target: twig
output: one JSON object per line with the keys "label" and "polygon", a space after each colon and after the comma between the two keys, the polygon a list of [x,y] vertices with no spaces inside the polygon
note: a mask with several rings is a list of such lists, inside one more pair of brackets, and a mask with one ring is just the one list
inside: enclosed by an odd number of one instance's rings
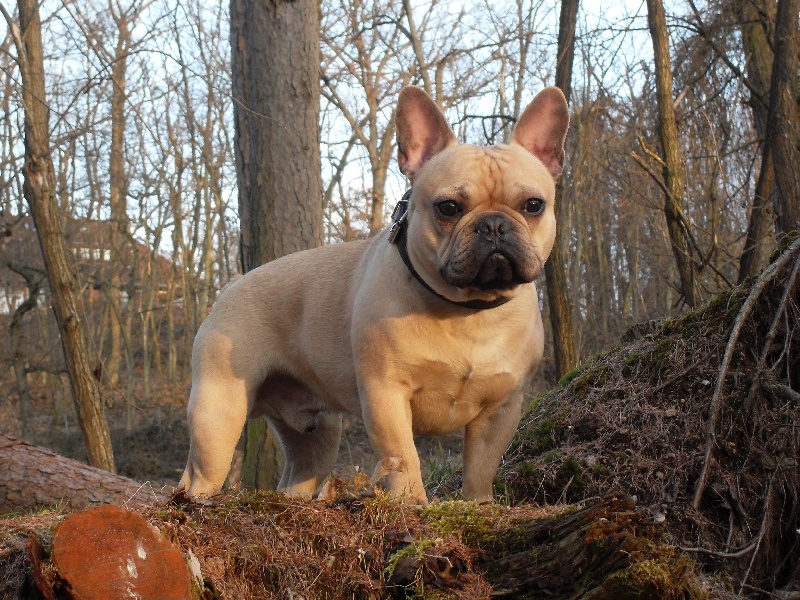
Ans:
{"label": "twig", "polygon": [[741,596],[750,572],[754,563],[766,530],[766,526],[770,509],[771,489],[772,479],[775,473],[770,473],[765,485],[764,498],[765,496],[762,520],[755,548],[747,569],[743,577],[738,594],[738,596]]}
{"label": "twig", "polygon": [[760,384],[764,389],[777,396],[779,396],[788,401],[800,405],[800,393],[785,385],[770,381],[762,381]]}
{"label": "twig", "polygon": [[556,504],[567,501],[566,500],[566,495],[567,491],[575,478],[575,476],[572,476],[567,483],[563,489],[558,502]]}
{"label": "twig", "polygon": [[759,541],[758,536],[745,546],[733,552],[722,552],[700,547],[688,547],[678,546],[677,549],[683,552],[696,553],[700,553],[720,558],[739,558],[745,555],[754,549]]}
{"label": "twig", "polygon": [[758,278],[736,317],[719,372],[714,392],[710,403],[703,462],[695,488],[692,505],[696,511],[699,507],[701,498],[705,488],[711,456],[716,437],[715,433],[719,414],[719,406],[728,371],[740,333],[747,319],[753,311],[758,300],[768,283],[772,281],[800,248],[800,237],[791,244],[786,252],[764,270]]}
{"label": "twig", "polygon": [[689,547],[677,546],[676,548],[683,552],[696,553],[700,553],[719,558],[728,559],[740,558],[754,550],[754,553],[746,573],[740,587],[739,595],[741,595],[742,590],[746,585],[746,581],[766,531],[766,527],[769,514],[771,486],[773,475],[772,472],[765,483],[765,493],[763,513],[760,528],[758,534],[746,545],[732,552],[723,552],[700,547]]}
{"label": "twig", "polygon": [[651,396],[661,391],[675,382],[685,378],[687,375],[701,366],[708,360],[709,356],[707,354],[698,361],[692,364],[687,368],[676,374],[670,377],[647,393]]}

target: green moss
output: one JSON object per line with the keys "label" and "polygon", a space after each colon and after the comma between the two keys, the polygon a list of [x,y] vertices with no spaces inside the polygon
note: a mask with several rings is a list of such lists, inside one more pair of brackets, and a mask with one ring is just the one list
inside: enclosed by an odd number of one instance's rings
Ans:
{"label": "green moss", "polygon": [[649,374],[651,379],[659,379],[672,362],[672,358],[676,349],[676,339],[669,337],[660,338],[659,340],[646,351],[641,352],[637,358],[637,361],[641,368],[642,372]]}
{"label": "green moss", "polygon": [[694,564],[684,556],[675,557],[665,553],[664,555],[635,562],[623,570],[615,572],[605,580],[601,587],[588,596],[593,600],[643,600],[653,598],[668,600],[703,600],[707,598],[707,592],[703,590],[693,573]]}
{"label": "green moss", "polygon": [[611,378],[611,372],[605,364],[600,364],[587,370],[579,377],[573,380],[572,385],[573,396],[577,398],[583,396],[583,392],[587,391],[590,387],[601,387]]}
{"label": "green moss", "polygon": [[776,261],[782,254],[788,250],[788,249],[800,235],[800,231],[794,230],[784,235],[778,242],[774,252],[770,255],[769,262],[770,264]]}
{"label": "green moss", "polygon": [[632,351],[625,360],[625,366],[632,366],[638,362],[640,355],[639,351]]}
{"label": "green moss", "polygon": [[495,527],[497,520],[506,509],[498,505],[478,505],[473,502],[461,501],[448,501],[433,505],[429,505],[423,508],[420,513],[421,518],[430,524],[434,531],[440,535],[448,535],[459,534],[465,543],[481,546],[486,539],[497,534]]}
{"label": "green moss", "polygon": [[541,470],[534,466],[531,462],[526,461],[518,464],[516,468],[517,474],[523,477],[535,477],[541,474]]}
{"label": "green moss", "polygon": [[526,455],[535,456],[552,449],[555,446],[553,433],[557,426],[556,422],[552,419],[543,419],[534,421],[533,426],[521,429],[514,438],[508,452],[510,454],[515,453],[520,447],[524,447]]}
{"label": "green moss", "polygon": [[586,370],[589,364],[585,363],[571,370],[564,374],[558,382],[558,386],[563,387],[567,385]]}
{"label": "green moss", "polygon": [[612,474],[612,470],[608,467],[600,464],[596,464],[592,469],[593,473],[599,476],[607,476]]}
{"label": "green moss", "polygon": [[508,519],[508,508],[497,504],[489,505],[478,505],[473,502],[457,501],[450,501],[422,508],[420,515],[423,520],[427,522],[436,533],[443,536],[454,535],[470,546],[493,551],[503,554],[530,548],[529,534],[526,525],[530,524],[530,519]]}
{"label": "green moss", "polygon": [[566,458],[560,467],[556,475],[556,485],[562,488],[561,494],[563,497],[558,500],[565,500],[571,502],[581,499],[583,494],[586,490],[586,484],[582,478],[583,469],[579,462],[572,458]]}
{"label": "green moss", "polygon": [[424,538],[414,541],[391,555],[384,570],[388,578],[393,574],[399,562],[405,558],[413,558],[421,560],[424,558],[425,550],[435,545],[435,541]]}
{"label": "green moss", "polygon": [[706,306],[696,313],[690,313],[686,315],[685,319],[695,321],[706,321],[713,318],[729,318],[738,313],[745,298],[745,295],[739,287],[719,293],[708,302]]}

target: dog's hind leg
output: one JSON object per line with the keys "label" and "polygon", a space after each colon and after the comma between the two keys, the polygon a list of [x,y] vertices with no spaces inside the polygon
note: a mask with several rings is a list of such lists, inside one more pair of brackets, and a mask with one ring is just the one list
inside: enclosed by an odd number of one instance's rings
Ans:
{"label": "dog's hind leg", "polygon": [[291,427],[285,421],[269,419],[281,442],[286,458],[283,474],[277,490],[292,496],[312,497],[318,490],[335,465],[342,433],[342,416],[341,412],[323,411],[318,414],[318,422],[313,431],[301,432]]}
{"label": "dog's hind leg", "polygon": [[220,491],[231,466],[232,458],[243,427],[247,417],[248,405],[244,381],[223,377],[207,377],[193,383],[188,412],[190,432],[191,436],[189,458],[178,488],[186,490],[188,496],[208,496]]}

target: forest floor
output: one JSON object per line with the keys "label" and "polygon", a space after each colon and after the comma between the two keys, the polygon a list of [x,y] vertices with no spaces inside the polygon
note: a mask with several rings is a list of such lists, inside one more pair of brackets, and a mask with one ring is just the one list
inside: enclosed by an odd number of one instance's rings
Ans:
{"label": "forest floor", "polygon": [[[190,385],[155,384],[148,402],[137,399],[130,428],[126,428],[128,410],[125,396],[119,392],[104,393],[106,415],[109,425],[118,473],[139,482],[148,482],[157,489],[174,487],[182,474],[189,448],[189,437],[186,414]],[[73,406],[66,406],[66,417],[62,408],[54,418],[52,389],[33,384],[32,393],[34,419],[27,440],[70,458],[86,461],[84,445]],[[433,437],[418,437],[415,441],[421,457],[426,485],[432,486],[442,479],[460,469],[463,434],[462,430],[449,435]],[[376,464],[362,420],[354,415],[345,415],[343,436],[334,475],[345,480],[360,472],[371,474]],[[0,405],[0,432],[17,437],[21,436],[16,395],[10,393]],[[0,384],[5,389],[14,389],[11,381]]]}

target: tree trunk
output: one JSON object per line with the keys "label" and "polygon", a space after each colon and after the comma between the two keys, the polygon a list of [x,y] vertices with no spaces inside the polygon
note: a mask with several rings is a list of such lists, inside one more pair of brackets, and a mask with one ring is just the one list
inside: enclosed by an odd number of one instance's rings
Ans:
{"label": "tree trunk", "polygon": [[657,98],[659,113],[659,125],[663,154],[663,174],[666,191],[664,208],[669,236],[679,276],[683,299],[690,308],[694,308],[697,303],[695,283],[695,268],[693,262],[684,209],[684,186],[683,167],[674,108],[671,63],[669,51],[669,37],[662,0],[647,0],[648,22],[654,50]]}
{"label": "tree trunk", "polygon": [[24,195],[30,207],[40,244],[51,288],[53,308],[61,334],[61,339],[77,412],[90,464],[113,472],[115,468],[109,432],[103,409],[98,383],[93,376],[86,336],[78,307],[76,287],[68,257],[61,218],[56,202],[54,169],[50,149],[48,116],[49,112],[46,102],[41,31],[37,2],[33,0],[19,0],[20,27],[24,36],[21,48],[17,48],[23,83],[23,102],[25,109],[25,138]]}
{"label": "tree trunk", "polygon": [[125,255],[124,251],[129,228],[127,213],[127,186],[124,161],[125,111],[127,73],[127,62],[130,40],[127,17],[123,14],[114,18],[118,29],[118,35],[111,75],[112,79],[111,112],[111,141],[109,165],[109,192],[111,239],[111,280],[108,289],[108,300],[112,305],[109,335],[109,352],[105,369],[109,384],[115,388],[119,383],[119,372],[121,360],[121,324],[119,320],[121,313],[121,271],[124,265]]}
{"label": "tree trunk", "polygon": [[164,494],[132,480],[57,454],[49,450],[0,433],[0,514],[13,511],[19,512],[31,510],[37,507],[65,503],[72,508],[83,508],[99,504],[136,505],[165,500]]}
{"label": "tree trunk", "polygon": [[[577,366],[578,359],[572,319],[572,308],[568,293],[566,277],[566,268],[564,256],[568,248],[569,232],[560,227],[550,256],[545,264],[546,284],[551,327],[553,336],[555,366],[558,379]],[[556,84],[562,91],[569,103],[571,92],[571,79],[574,54],[575,30],[579,0],[562,0],[558,41],[558,57],[556,69]],[[567,209],[563,205],[563,177],[556,183],[555,214],[557,223],[561,223]]]}
{"label": "tree trunk", "polygon": [[[318,4],[310,0],[291,2],[231,0],[231,32],[234,106],[236,129],[235,148],[241,229],[241,259],[244,272],[286,254],[320,245],[323,237],[318,125],[319,103],[319,29]],[[278,442],[263,420],[248,421],[244,436],[245,457],[241,475],[244,485],[273,489],[280,478]]]}
{"label": "tree trunk", "polygon": [[21,437],[25,439],[31,439],[31,416],[32,408],[30,392],[27,380],[27,373],[25,356],[21,350],[22,334],[21,330],[23,317],[28,312],[36,308],[39,294],[42,287],[43,277],[40,272],[27,269],[21,269],[11,268],[25,278],[28,289],[27,298],[15,310],[9,328],[9,335],[12,348],[12,367],[14,372],[19,398],[19,417],[21,428]]}
{"label": "tree trunk", "polygon": [[771,147],[765,141],[762,145],[762,154],[760,170],[755,189],[744,249],[741,257],[737,283],[742,284],[747,278],[756,276],[766,264],[768,256],[767,247],[767,241],[773,228],[774,216],[773,192],[775,183]]}
{"label": "tree trunk", "polygon": [[768,240],[773,229],[774,215],[772,197],[774,186],[774,173],[770,148],[766,142],[772,66],[774,60],[770,32],[774,31],[776,6],[773,0],[740,0],[738,4],[738,16],[741,23],[742,42],[746,60],[748,81],[752,90],[749,99],[756,131],[761,142],[761,165],[752,204],[745,245],[740,260],[738,284],[742,284],[746,278],[756,276],[765,265],[769,253]]}
{"label": "tree trunk", "polygon": [[800,166],[800,127],[797,102],[798,86],[798,24],[800,9],[800,0],[778,0],[775,35],[775,49],[770,94],[770,108],[768,124],[768,140],[771,145],[776,189],[777,189],[775,208],[777,219],[777,233],[783,234],[800,229]]}

